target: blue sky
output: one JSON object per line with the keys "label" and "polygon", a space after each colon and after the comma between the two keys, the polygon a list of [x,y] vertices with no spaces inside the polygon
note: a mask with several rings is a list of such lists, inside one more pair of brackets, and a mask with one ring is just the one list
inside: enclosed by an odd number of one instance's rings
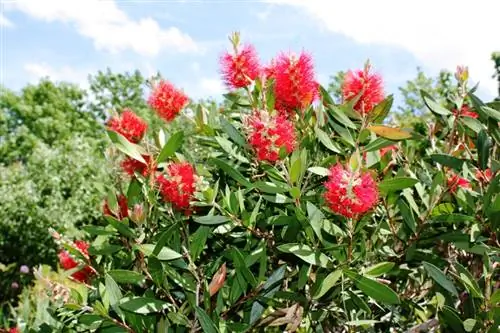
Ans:
{"label": "blue sky", "polygon": [[[467,11],[470,15],[463,30],[457,33],[451,27],[459,14],[463,15],[467,1],[420,1],[417,7],[411,1],[402,6],[391,0],[370,1],[358,0],[349,2],[312,0],[226,1],[185,1],[72,0],[4,0],[0,16],[2,35],[1,83],[13,89],[19,89],[28,82],[35,82],[45,75],[57,80],[74,82],[85,86],[88,74],[107,67],[118,72],[138,69],[147,76],[158,70],[167,78],[194,98],[216,96],[225,91],[218,74],[218,57],[229,45],[227,35],[236,29],[241,32],[243,40],[255,45],[264,64],[279,51],[307,51],[313,54],[318,80],[325,85],[330,75],[340,70],[361,68],[367,57],[384,78],[387,93],[397,93],[397,87],[415,76],[417,66],[421,66],[429,74],[435,74],[442,68],[453,70],[459,64],[469,65],[472,78],[481,82],[480,95],[485,98],[494,97],[495,83],[491,78],[493,66],[489,58],[492,51],[500,49],[500,39],[488,38],[485,32],[497,30],[495,14],[500,12],[500,2],[493,0],[477,0],[478,5]],[[450,20],[442,20],[445,13]]]}

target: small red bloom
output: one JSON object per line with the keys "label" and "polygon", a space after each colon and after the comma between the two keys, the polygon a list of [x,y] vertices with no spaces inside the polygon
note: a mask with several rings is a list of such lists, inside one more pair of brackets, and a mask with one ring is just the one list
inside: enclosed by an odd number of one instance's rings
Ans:
{"label": "small red bloom", "polygon": [[383,85],[381,76],[376,73],[370,73],[370,66],[369,64],[365,66],[364,70],[349,71],[346,73],[342,87],[342,95],[345,102],[349,101],[361,94],[358,102],[354,105],[354,109],[361,114],[365,114],[370,112],[373,110],[374,106],[381,102],[384,98]]}
{"label": "small red bloom", "polygon": [[475,175],[478,180],[483,183],[489,183],[493,177],[493,175],[492,170],[488,168],[489,169],[487,169],[483,171],[479,170],[480,169],[477,170]]}
{"label": "small red bloom", "polygon": [[159,186],[159,189],[164,201],[172,204],[175,209],[183,211],[189,210],[190,202],[192,200],[195,190],[195,174],[193,166],[188,163],[184,162],[182,163],[172,163],[167,166],[165,175],[161,174],[156,179]]}
{"label": "small red bloom", "polygon": [[134,143],[138,143],[144,136],[148,127],[146,122],[129,109],[125,109],[120,116],[113,117],[109,120],[107,125],[109,129],[114,131],[120,134],[125,137],[129,141]]}
{"label": "small red bloom", "polygon": [[470,182],[466,179],[458,176],[459,175],[453,174],[448,178],[447,183],[449,190],[451,193],[455,193],[457,191],[458,187],[465,188],[463,189],[471,188]]}
{"label": "small red bloom", "polygon": [[453,114],[458,117],[460,116],[465,117],[478,118],[479,116],[476,112],[471,109],[468,105],[464,104],[461,109],[460,112],[456,109],[453,110]]}
{"label": "small red bloom", "polygon": [[331,168],[329,177],[325,185],[326,190],[324,197],[331,210],[336,213],[349,218],[364,214],[375,206],[378,200],[378,192],[377,185],[370,173],[353,172],[344,168],[341,164],[337,164]]}
{"label": "small red bloom", "polygon": [[298,57],[293,54],[281,54],[276,58],[272,67],[266,70],[266,75],[273,75],[275,82],[274,88],[275,92],[275,100],[276,110],[283,111],[290,113],[297,109],[303,109],[310,105],[319,95],[319,86],[315,79],[313,61],[310,55],[303,52]]}
{"label": "small red bloom", "polygon": [[16,327],[11,328],[9,329],[9,333],[20,333],[20,330]]}
{"label": "small red bloom", "polygon": [[387,153],[390,151],[394,151],[394,152],[398,150],[398,147],[396,145],[392,145],[380,149],[379,152],[381,157],[382,157]]}
{"label": "small red bloom", "polygon": [[280,158],[279,153],[283,147],[287,153],[291,153],[295,149],[296,143],[296,136],[293,124],[284,114],[272,116],[267,111],[256,111],[245,120],[248,141],[255,151],[258,159],[261,161],[275,162]]}
{"label": "small red bloom", "polygon": [[148,100],[149,105],[157,112],[160,117],[169,122],[173,120],[188,103],[188,97],[182,91],[175,88],[171,83],[167,81],[161,80],[154,88]]}
{"label": "small red bloom", "polygon": [[[79,264],[70,254],[67,250],[62,250],[59,254],[59,258],[60,264],[64,270],[68,270],[72,269],[78,266]],[[86,266],[81,270],[72,274],[72,277],[76,280],[82,282],[87,282],[93,273],[92,267]],[[77,249],[86,257],[88,257],[88,251],[89,245],[87,242],[78,240],[74,242]]]}
{"label": "small red bloom", "polygon": [[118,204],[119,208],[118,215],[114,214],[111,210],[107,201],[107,200],[104,201],[103,208],[103,214],[105,215],[112,216],[120,220],[129,216],[128,211],[128,204],[127,199],[124,194],[120,194],[117,199]]}
{"label": "small red bloom", "polygon": [[147,164],[142,163],[142,162],[135,159],[127,156],[121,163],[122,170],[130,176],[134,176],[135,172],[141,174],[145,177],[156,170],[156,164],[154,159],[149,155],[142,155],[143,159],[145,160]]}
{"label": "small red bloom", "polygon": [[231,54],[226,52],[220,57],[221,70],[224,81],[227,87],[234,89],[242,88],[250,85],[252,81],[256,79],[260,71],[260,66],[257,53],[253,45],[245,45],[241,50],[237,50],[235,54]]}

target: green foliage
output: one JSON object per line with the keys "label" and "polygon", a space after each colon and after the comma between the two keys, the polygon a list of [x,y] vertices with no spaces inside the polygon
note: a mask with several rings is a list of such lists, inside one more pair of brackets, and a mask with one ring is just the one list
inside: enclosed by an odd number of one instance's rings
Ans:
{"label": "green foliage", "polygon": [[[270,92],[258,81],[249,90],[227,94],[222,113],[213,105],[190,105],[193,126],[186,133],[170,124],[163,125],[166,137],[153,133],[139,145],[128,144],[111,132],[113,145],[122,152],[139,159],[141,149],[147,149],[160,162],[159,171],[171,162],[190,161],[200,177],[191,215],[180,212],[162,201],[151,178],[138,175],[132,180],[121,178],[114,184],[116,192],[127,193],[128,201],[144,206],[144,218],[104,219],[98,227],[84,229],[91,243],[89,264],[97,271],[88,286],[80,285],[82,292],[71,292],[64,305],[55,301],[52,307],[55,331],[65,325],[76,331],[117,331],[132,332],[155,331],[229,332],[274,331],[327,332],[344,330],[373,332],[404,331],[438,327],[443,332],[495,332],[500,322],[498,274],[500,192],[499,153],[498,110],[482,102],[461,82],[446,93],[447,101],[437,101],[431,93],[414,95],[422,110],[429,107],[432,132],[412,131],[381,125],[391,106],[391,96],[382,102],[371,115],[359,116],[349,104],[336,104],[322,87],[322,99],[329,102],[306,108],[293,116],[299,140],[297,149],[274,164],[258,161],[246,140],[244,116],[256,109],[267,109]],[[374,209],[365,215],[348,218],[336,214],[328,208],[323,195],[328,168],[338,162],[375,175],[381,198]],[[458,108],[465,100],[472,101],[478,114],[476,130],[471,129],[465,117],[456,117],[449,109]],[[469,180],[470,186],[455,186],[449,181],[454,174]],[[475,172],[489,168],[494,176],[489,180],[479,179]],[[382,155],[380,149],[395,144],[397,149]]]}

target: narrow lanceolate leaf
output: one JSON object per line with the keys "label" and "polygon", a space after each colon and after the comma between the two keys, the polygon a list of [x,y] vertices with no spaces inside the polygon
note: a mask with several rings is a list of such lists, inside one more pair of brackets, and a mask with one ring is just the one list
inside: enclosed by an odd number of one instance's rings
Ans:
{"label": "narrow lanceolate leaf", "polygon": [[[160,260],[174,260],[182,257],[183,256],[179,253],[167,247],[162,247],[162,248],[156,257]],[[155,248],[155,244],[140,244],[142,245],[138,245],[139,250],[146,256],[150,256],[153,252]]]}
{"label": "narrow lanceolate leaf", "polygon": [[463,164],[465,161],[450,155],[442,154],[433,154],[430,156],[432,160],[444,166],[446,166],[454,169],[458,171],[462,171]]}
{"label": "narrow lanceolate leaf", "polygon": [[219,215],[216,215],[212,216],[211,215],[207,216],[195,217],[194,220],[197,224],[198,223],[206,225],[211,225],[222,224],[227,222],[231,220],[227,217]]}
{"label": "narrow lanceolate leaf", "polygon": [[421,93],[422,99],[423,99],[425,104],[430,111],[436,114],[445,116],[453,114],[451,112],[436,102],[434,100],[428,93],[422,90],[421,89]]}
{"label": "narrow lanceolate leaf", "polygon": [[377,281],[360,275],[354,272],[350,271],[343,272],[355,283],[356,287],[362,291],[363,293],[377,301],[381,302],[385,304],[401,304],[398,296],[392,289],[385,285]]}
{"label": "narrow lanceolate leaf", "polygon": [[314,250],[307,245],[303,244],[290,243],[292,244],[285,244],[278,246],[278,250],[284,252],[293,254],[308,263],[325,268],[327,267],[332,260],[324,254],[316,250]]}
{"label": "narrow lanceolate leaf", "polygon": [[376,277],[387,273],[392,270],[392,269],[395,265],[395,263],[391,262],[383,262],[376,264],[367,268],[364,273],[364,275],[370,275],[368,276]]}
{"label": "narrow lanceolate leaf", "polygon": [[387,138],[379,137],[365,146],[362,151],[369,152],[379,150],[379,149],[393,145],[396,143],[395,141],[386,139]]}
{"label": "narrow lanceolate leaf", "polygon": [[114,310],[119,314],[121,314],[121,312],[118,306],[119,301],[121,300],[123,296],[121,292],[119,287],[112,277],[108,274],[105,274],[105,281],[106,293],[109,300],[109,303]]}
{"label": "narrow lanceolate leaf", "polygon": [[223,118],[220,118],[221,127],[224,132],[228,135],[233,142],[237,144],[241,147],[246,147],[247,143],[245,139],[241,134],[230,122]]}
{"label": "narrow lanceolate leaf", "polygon": [[118,149],[127,155],[145,164],[147,164],[143,157],[142,158],[142,153],[144,153],[143,149],[139,146],[130,142],[126,138],[119,134],[113,131],[107,131],[109,137]]}
{"label": "narrow lanceolate leaf", "polygon": [[410,230],[414,233],[416,233],[416,221],[412,211],[409,206],[401,197],[397,202],[398,207],[401,213],[404,222]]}
{"label": "narrow lanceolate leaf", "polygon": [[423,266],[431,278],[436,281],[439,285],[451,293],[455,296],[458,297],[458,293],[454,285],[439,268],[430,263],[426,262],[423,262]]}
{"label": "narrow lanceolate leaf", "polygon": [[473,297],[479,298],[483,299],[483,295],[479,286],[476,280],[468,270],[463,266],[458,263],[455,263],[455,267],[457,271],[457,276],[462,282],[464,284],[466,288]]}
{"label": "narrow lanceolate leaf", "polygon": [[477,140],[478,163],[481,170],[486,170],[488,167],[489,154],[491,146],[492,146],[491,140],[486,132],[487,131],[481,130],[478,135]]}
{"label": "narrow lanceolate leaf", "polygon": [[158,154],[157,162],[160,163],[164,162],[168,158],[174,155],[177,150],[182,146],[184,135],[183,131],[179,131],[171,136],[167,142],[163,147],[159,155]]}
{"label": "narrow lanceolate leaf", "polygon": [[210,317],[204,310],[197,306],[196,305],[195,310],[195,311],[202,329],[204,333],[218,333],[219,331],[214,323]]}
{"label": "narrow lanceolate leaf", "polygon": [[157,299],[145,297],[130,297],[122,299],[119,305],[121,309],[135,313],[144,315],[147,314],[160,312],[165,310],[169,307],[169,303]]}
{"label": "narrow lanceolate leaf", "polygon": [[213,276],[208,288],[210,296],[212,296],[216,294],[222,287],[223,286],[226,279],[227,270],[226,269],[226,263],[223,263],[223,264]]}
{"label": "narrow lanceolate leaf", "polygon": [[342,271],[343,270],[339,269],[329,274],[320,282],[320,286],[317,290],[313,296],[313,299],[318,299],[320,298],[328,292],[337,282],[342,275]]}
{"label": "narrow lanceolate leaf", "polygon": [[320,176],[329,176],[330,172],[329,169],[322,167],[311,167],[307,169],[310,172]]}
{"label": "narrow lanceolate leaf", "polygon": [[117,283],[129,283],[134,284],[142,282],[145,278],[141,273],[133,271],[125,270],[111,270],[107,272]]}
{"label": "narrow lanceolate leaf", "polygon": [[408,139],[412,137],[412,134],[408,131],[402,129],[389,127],[388,126],[378,125],[371,125],[373,126],[368,126],[367,129],[376,134],[387,139],[396,141]]}
{"label": "narrow lanceolate leaf", "polygon": [[384,192],[388,192],[401,190],[413,186],[419,182],[419,180],[414,178],[408,177],[395,177],[397,178],[386,179],[379,183],[379,189]]}
{"label": "narrow lanceolate leaf", "polygon": [[376,123],[380,123],[385,119],[391,108],[393,103],[393,95],[389,95],[381,102],[375,106],[373,110],[369,114],[369,119]]}
{"label": "narrow lanceolate leaf", "polygon": [[327,148],[333,152],[338,153],[340,153],[340,151],[334,144],[330,138],[325,132],[318,128],[315,128],[315,133],[319,141]]}
{"label": "narrow lanceolate leaf", "polygon": [[217,166],[229,176],[242,185],[246,187],[251,187],[252,185],[240,172],[227,163],[219,159],[215,158],[211,158],[210,161]]}

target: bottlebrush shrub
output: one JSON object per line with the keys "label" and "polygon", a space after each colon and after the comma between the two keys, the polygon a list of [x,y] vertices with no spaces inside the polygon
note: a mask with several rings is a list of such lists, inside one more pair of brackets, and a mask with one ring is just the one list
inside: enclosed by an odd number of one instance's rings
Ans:
{"label": "bottlebrush shrub", "polygon": [[[457,82],[459,94],[446,106],[438,104],[423,91],[422,98],[435,117],[434,123],[418,124],[418,130],[395,128],[384,122],[394,99],[383,94],[383,78],[367,65],[350,72],[343,86],[345,103],[338,105],[316,81],[312,59],[307,55],[281,55],[268,66],[256,64],[257,54],[250,45],[240,50],[238,34],[231,38],[237,57],[223,56],[223,79],[230,82],[224,109],[208,109],[203,105],[189,104],[197,130],[196,141],[208,153],[199,158],[183,148],[184,133],[180,131],[167,138],[161,132],[153,143],[144,139],[138,144],[109,129],[109,138],[127,160],[137,160],[137,168],[130,167],[119,174],[106,199],[105,225],[87,227],[88,259],[81,258],[79,268],[93,267],[93,275],[86,275],[85,288],[71,289],[69,301],[55,312],[68,326],[87,331],[160,332],[246,332],[250,331],[289,332],[393,332],[435,330],[446,332],[495,332],[500,322],[499,257],[500,206],[499,143],[500,137],[498,104],[484,104],[462,78]],[[152,92],[153,108],[167,114],[165,128],[186,104],[183,92],[165,81]],[[467,104],[479,117],[465,117],[453,112]],[[259,67],[263,75],[246,75]],[[66,252],[72,247],[61,237]],[[128,213],[123,211],[124,197]]]}

